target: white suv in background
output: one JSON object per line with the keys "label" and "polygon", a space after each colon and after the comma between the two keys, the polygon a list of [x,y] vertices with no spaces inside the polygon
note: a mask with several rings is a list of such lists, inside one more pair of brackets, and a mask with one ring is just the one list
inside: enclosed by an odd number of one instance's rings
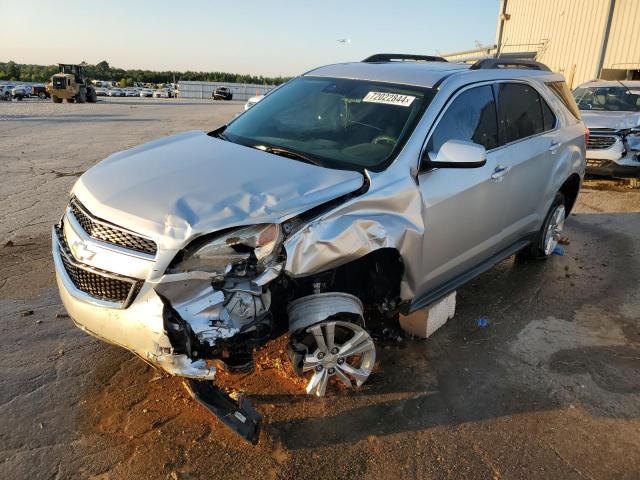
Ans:
{"label": "white suv in background", "polygon": [[596,80],[584,84],[574,89],[574,96],[583,120],[590,131],[587,145],[587,173],[600,176],[625,177],[640,177],[640,81],[610,81]]}
{"label": "white suv in background", "polygon": [[437,57],[379,54],[359,62],[322,66],[286,83],[226,125],[207,133],[193,130],[114,154],[79,177],[61,222],[52,228],[53,253],[60,296],[72,319],[85,331],[131,350],[167,373],[185,377],[194,396],[244,438],[256,441],[261,417],[244,398],[236,402],[212,382],[219,367],[232,371],[251,371],[253,350],[288,331],[293,370],[308,379],[307,393],[320,396],[335,382],[354,388],[363,384],[375,368],[376,348],[371,332],[397,326],[398,316],[428,306],[512,254],[543,259],[553,254],[568,214],[574,206],[585,170],[585,128],[562,76],[535,62],[520,60],[482,60],[472,66],[449,63]]}

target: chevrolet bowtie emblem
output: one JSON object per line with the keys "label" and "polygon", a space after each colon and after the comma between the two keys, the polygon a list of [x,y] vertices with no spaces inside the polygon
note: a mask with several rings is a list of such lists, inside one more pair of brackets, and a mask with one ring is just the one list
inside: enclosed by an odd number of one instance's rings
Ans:
{"label": "chevrolet bowtie emblem", "polygon": [[78,240],[74,241],[70,248],[75,258],[80,261],[87,260],[91,260],[97,253],[88,248],[84,242]]}

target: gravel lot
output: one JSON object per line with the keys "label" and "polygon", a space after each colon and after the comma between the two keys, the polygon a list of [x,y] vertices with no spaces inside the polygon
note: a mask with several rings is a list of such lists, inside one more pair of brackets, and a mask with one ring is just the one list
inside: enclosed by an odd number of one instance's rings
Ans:
{"label": "gravel lot", "polygon": [[[212,130],[242,109],[242,102],[225,102],[123,98],[82,105],[29,101],[0,104],[0,347],[0,479],[89,478],[100,479],[283,478],[486,478],[640,479],[640,191],[631,189],[583,189],[575,213],[568,219],[566,252],[545,262],[522,265],[510,259],[458,291],[457,317],[427,341],[411,340],[379,347],[380,362],[368,383],[357,392],[319,399],[305,397],[302,383],[292,379],[281,341],[259,352],[254,375],[220,375],[223,385],[246,392],[266,418],[259,446],[247,446],[190,399],[179,380],[163,377],[128,352],[86,336],[66,318],[55,289],[48,231],[64,209],[69,188],[82,172],[109,154],[161,136],[192,129]],[[475,329],[475,321],[482,316],[490,321],[487,328]]]}

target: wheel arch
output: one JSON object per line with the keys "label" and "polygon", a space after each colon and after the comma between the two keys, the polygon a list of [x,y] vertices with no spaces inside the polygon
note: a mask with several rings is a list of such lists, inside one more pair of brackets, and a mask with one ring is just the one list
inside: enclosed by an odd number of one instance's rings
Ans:
{"label": "wheel arch", "polygon": [[565,202],[565,207],[567,211],[567,215],[570,214],[575,204],[581,185],[581,179],[579,175],[574,173],[568,177],[562,185],[559,190],[564,196]]}

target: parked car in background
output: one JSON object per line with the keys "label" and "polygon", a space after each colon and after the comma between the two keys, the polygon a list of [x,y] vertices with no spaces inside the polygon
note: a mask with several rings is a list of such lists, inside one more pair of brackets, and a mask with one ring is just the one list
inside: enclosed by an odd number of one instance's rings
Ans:
{"label": "parked car in background", "polygon": [[33,85],[32,88],[32,96],[36,96],[40,99],[45,99],[50,98],[50,93],[46,91],[46,86],[44,85]]}
{"label": "parked car in background", "polygon": [[596,80],[585,83],[576,88],[573,93],[583,120],[589,129],[589,137],[587,143],[587,173],[600,176],[617,177],[631,177],[640,178],[640,81],[608,81]]}
{"label": "parked car in background", "polygon": [[156,98],[168,98],[170,97],[169,90],[167,89],[158,89],[153,92],[153,97]]}
{"label": "parked car in background", "polygon": [[113,87],[108,90],[108,96],[113,97],[117,97],[124,96],[124,92],[123,90],[119,88]]}
{"label": "parked car in background", "polygon": [[233,96],[233,94],[230,88],[228,87],[217,87],[212,93],[212,98],[215,100],[232,100]]}
{"label": "parked car in background", "polygon": [[107,88],[103,87],[95,87],[95,91],[97,96],[107,96],[109,92],[109,91]]}
{"label": "parked car in background", "polygon": [[10,83],[8,84],[0,85],[0,100],[11,100],[12,96],[11,90],[15,87],[15,85]]}
{"label": "parked car in background", "polygon": [[21,100],[25,98],[29,98],[31,94],[32,88],[30,85],[17,85],[11,90],[11,94],[12,98],[17,100]]}
{"label": "parked car in background", "polygon": [[261,417],[246,399],[235,400],[213,383],[218,368],[249,372],[254,368],[253,351],[287,330],[291,364],[297,375],[308,377],[307,394],[323,396],[328,388],[361,386],[368,378],[376,362],[375,333],[395,325],[399,314],[413,312],[435,302],[513,254],[544,260],[553,254],[578,194],[585,168],[585,128],[562,76],[533,61],[487,59],[470,66],[422,56],[381,54],[358,62],[320,67],[283,85],[242,115],[210,132],[186,132],[111,155],[78,178],[61,221],[52,228],[52,249],[61,301],[76,324],[89,333],[134,351],[147,362],[183,378],[194,397],[246,439],[256,441]]}
{"label": "parked car in background", "polygon": [[153,90],[149,88],[142,88],[141,90],[140,88],[139,96],[142,97],[153,97]]}
{"label": "parked car in background", "polygon": [[253,106],[265,97],[265,95],[261,94],[262,95],[257,95],[250,98],[248,100],[245,104],[244,108],[245,112],[247,110]]}
{"label": "parked car in background", "polygon": [[128,88],[124,90],[124,92],[126,97],[136,97],[138,96],[138,92],[133,88]]}

